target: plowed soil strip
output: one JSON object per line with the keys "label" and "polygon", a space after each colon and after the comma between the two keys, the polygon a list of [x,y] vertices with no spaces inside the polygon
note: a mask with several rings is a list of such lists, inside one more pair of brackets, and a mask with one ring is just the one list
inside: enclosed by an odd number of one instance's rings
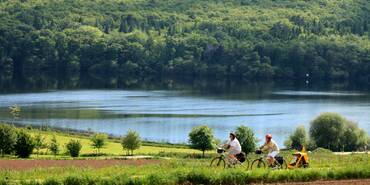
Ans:
{"label": "plowed soil strip", "polygon": [[25,170],[37,168],[63,167],[70,167],[93,168],[102,168],[117,165],[132,165],[137,166],[149,164],[156,164],[162,162],[159,160],[146,159],[128,160],[106,159],[108,160],[0,160],[0,170]]}

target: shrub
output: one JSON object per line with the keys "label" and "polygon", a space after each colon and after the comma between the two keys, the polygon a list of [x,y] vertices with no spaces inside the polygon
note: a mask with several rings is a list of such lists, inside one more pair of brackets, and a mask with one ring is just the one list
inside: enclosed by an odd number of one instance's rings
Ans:
{"label": "shrub", "polygon": [[67,143],[66,148],[71,157],[78,157],[81,149],[82,147],[82,146],[80,142],[81,141],[75,140],[71,140]]}
{"label": "shrub", "polygon": [[94,148],[97,149],[97,154],[99,154],[100,150],[99,152],[100,148],[102,148],[106,143],[106,141],[108,137],[106,134],[102,134],[96,133],[98,134],[94,134],[91,139],[92,144],[90,145]]}
{"label": "shrub", "polygon": [[15,155],[21,158],[27,158],[31,155],[35,145],[34,139],[32,138],[30,134],[23,130],[19,130],[17,134],[17,141],[15,147]]}
{"label": "shrub", "polygon": [[358,150],[363,148],[366,146],[366,142],[367,134],[363,130],[358,128],[357,124],[354,123],[347,120],[338,114],[334,113],[324,113],[319,116],[311,122],[310,133],[310,137],[315,143],[317,147],[323,147],[335,151],[340,151],[344,150],[349,151]]}
{"label": "shrub", "polygon": [[56,156],[59,152],[59,144],[56,139],[55,135],[54,134],[49,145],[49,149],[54,156]]}
{"label": "shrub", "polygon": [[308,143],[308,138],[304,125],[297,127],[293,134],[289,136],[289,138],[284,142],[285,146],[289,149],[292,149],[301,150],[304,145],[305,147]]}
{"label": "shrub", "polygon": [[[122,139],[121,146],[122,144],[123,149],[127,151],[127,155],[132,155],[133,155],[133,151],[140,148],[141,144],[141,140],[138,133],[134,131],[130,130],[129,130],[125,136]],[[131,151],[131,154],[130,153]]]}
{"label": "shrub", "polygon": [[311,152],[323,154],[329,154],[333,152],[331,150],[319,147],[320,148],[317,148]]}
{"label": "shrub", "polygon": [[190,133],[189,134],[189,140],[191,148],[201,150],[202,152],[202,156],[204,157],[205,150],[209,150],[213,149],[215,145],[214,142],[215,142],[212,129],[211,129],[207,126],[203,125],[205,126],[200,126],[194,127]]}
{"label": "shrub", "polygon": [[63,184],[66,185],[80,185],[87,184],[85,179],[81,177],[71,176],[67,177],[64,180]]}
{"label": "shrub", "polygon": [[43,183],[43,185],[61,185],[63,184],[59,181],[55,179],[51,178],[52,179],[46,179]]}
{"label": "shrub", "polygon": [[35,148],[37,152],[37,157],[39,154],[40,149],[46,148],[48,146],[45,143],[45,139],[40,133],[36,135],[34,139],[35,143],[33,144],[35,144]]}
{"label": "shrub", "polygon": [[352,151],[361,149],[364,150],[366,145],[367,145],[367,141],[368,137],[365,131],[361,129],[358,128],[357,124],[349,121],[345,126],[344,132],[341,141],[342,141],[343,149],[343,150],[348,151]]}
{"label": "shrub", "polygon": [[247,154],[255,151],[256,147],[256,141],[257,141],[254,134],[253,130],[251,128],[244,126],[239,126],[236,130],[236,134],[237,138],[239,141],[241,145],[242,149],[243,152],[247,153]]}
{"label": "shrub", "polygon": [[11,154],[14,150],[14,149],[17,139],[16,129],[12,126],[5,124],[0,124],[0,151],[2,156],[5,154]]}

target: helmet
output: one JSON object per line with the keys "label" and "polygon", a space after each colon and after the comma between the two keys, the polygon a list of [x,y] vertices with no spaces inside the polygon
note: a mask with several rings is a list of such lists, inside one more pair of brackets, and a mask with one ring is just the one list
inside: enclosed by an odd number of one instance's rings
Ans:
{"label": "helmet", "polygon": [[272,135],[270,134],[266,134],[265,138],[268,139],[272,139]]}

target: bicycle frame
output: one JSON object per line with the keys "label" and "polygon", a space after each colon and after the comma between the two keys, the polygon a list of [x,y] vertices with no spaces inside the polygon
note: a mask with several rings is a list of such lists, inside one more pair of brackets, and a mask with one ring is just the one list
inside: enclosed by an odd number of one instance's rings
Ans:
{"label": "bicycle frame", "polygon": [[292,163],[288,164],[288,168],[291,169],[295,168],[304,167],[304,168],[308,167],[309,162],[309,158],[307,153],[304,147],[303,147],[301,152],[297,152],[292,154],[295,156],[295,160],[294,164]]}

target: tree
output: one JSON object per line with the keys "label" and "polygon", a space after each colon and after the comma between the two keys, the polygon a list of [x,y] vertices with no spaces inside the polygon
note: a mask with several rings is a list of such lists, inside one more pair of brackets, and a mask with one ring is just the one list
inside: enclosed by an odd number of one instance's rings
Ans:
{"label": "tree", "polygon": [[36,135],[34,139],[35,143],[33,144],[35,144],[35,148],[37,152],[37,157],[39,154],[40,149],[46,148],[48,146],[45,143],[45,139],[40,133]]}
{"label": "tree", "polygon": [[357,124],[353,122],[350,121],[349,120],[345,126],[344,132],[341,140],[342,142],[342,150],[347,151],[364,150],[367,144],[368,136],[366,132],[362,129],[359,129]]}
{"label": "tree", "polygon": [[14,151],[14,147],[17,141],[17,134],[14,127],[6,124],[0,124],[0,148],[1,156],[4,156],[4,154],[10,154]]}
{"label": "tree", "polygon": [[215,146],[215,142],[212,129],[205,125],[201,126],[198,126],[193,128],[191,132],[189,134],[189,141],[191,148],[200,150],[202,151],[202,155],[204,158],[204,154],[206,150],[210,150],[214,148]]}
{"label": "tree", "polygon": [[[127,155],[132,155],[133,155],[133,151],[140,148],[141,144],[141,140],[138,133],[134,131],[130,130],[129,130],[125,136],[122,139],[121,146],[122,144],[123,149],[127,151]],[[131,151],[131,154],[130,153]]]}
{"label": "tree", "polygon": [[297,127],[293,134],[291,134],[287,140],[284,143],[287,148],[290,149],[302,150],[302,147],[306,146],[308,143],[308,138],[304,125]]}
{"label": "tree", "polygon": [[35,142],[31,135],[22,129],[23,130],[19,130],[17,134],[17,141],[15,147],[15,155],[21,158],[28,158],[32,153],[35,146]]}
{"label": "tree", "polygon": [[99,154],[100,147],[101,149],[106,143],[106,141],[108,137],[106,134],[102,134],[96,133],[98,134],[94,134],[91,139],[91,146],[97,150],[97,154]]}
{"label": "tree", "polygon": [[59,143],[58,143],[55,135],[54,134],[49,145],[49,149],[52,153],[55,157],[59,152]]}
{"label": "tree", "polygon": [[81,141],[75,140],[71,140],[67,143],[66,148],[71,157],[78,157],[81,149],[82,147],[82,146],[80,142]]}
{"label": "tree", "polygon": [[236,136],[240,143],[242,148],[242,151],[248,154],[249,153],[254,152],[256,148],[256,142],[257,140],[252,129],[248,127],[244,126],[238,126],[236,130]]}
{"label": "tree", "polygon": [[365,148],[366,144],[367,134],[354,123],[346,119],[340,115],[335,113],[323,113],[311,122],[310,133],[310,137],[314,142],[317,147],[321,147],[329,149],[333,151],[348,151],[359,150]]}
{"label": "tree", "polygon": [[314,140],[317,147],[321,147],[329,149],[333,151],[340,151],[342,147],[341,140],[341,138],[344,132],[344,126],[346,121],[343,117],[338,114],[334,113],[323,113],[311,122],[310,131],[310,137]]}

